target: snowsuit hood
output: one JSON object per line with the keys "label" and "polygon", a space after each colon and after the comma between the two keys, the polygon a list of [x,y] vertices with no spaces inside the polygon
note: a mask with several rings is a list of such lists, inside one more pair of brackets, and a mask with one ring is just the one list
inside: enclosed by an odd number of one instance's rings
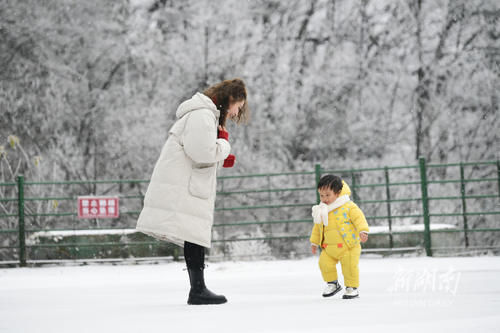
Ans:
{"label": "snowsuit hood", "polygon": [[339,196],[347,195],[350,196],[351,194],[351,190],[347,183],[342,180],[343,187],[342,188],[341,192]]}

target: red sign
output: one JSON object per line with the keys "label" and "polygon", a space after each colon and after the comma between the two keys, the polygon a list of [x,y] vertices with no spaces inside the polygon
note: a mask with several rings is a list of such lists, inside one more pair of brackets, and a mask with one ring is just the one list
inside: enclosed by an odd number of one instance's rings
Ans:
{"label": "red sign", "polygon": [[119,201],[118,197],[104,197],[85,196],[81,197],[78,197],[78,218],[119,218]]}

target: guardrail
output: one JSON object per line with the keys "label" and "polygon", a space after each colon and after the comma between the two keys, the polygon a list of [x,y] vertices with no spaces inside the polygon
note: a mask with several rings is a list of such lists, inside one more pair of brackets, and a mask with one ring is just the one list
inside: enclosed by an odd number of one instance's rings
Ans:
{"label": "guardrail", "polygon": [[[447,251],[453,253],[472,249],[483,250],[500,249],[500,242],[487,235],[500,231],[499,215],[500,211],[500,161],[469,162],[444,164],[428,164],[420,157],[418,165],[352,169],[329,169],[316,165],[312,171],[223,176],[219,177],[213,234],[212,256],[237,257],[237,244],[241,244],[240,255],[254,251],[256,256],[302,253],[307,246],[311,226],[310,207],[319,201],[316,185],[321,175],[328,173],[340,174],[350,185],[353,199],[363,210],[373,230],[364,251],[368,252],[422,250],[430,257],[434,251]],[[148,257],[166,254],[175,259],[179,256],[179,249],[145,236],[132,236],[135,220],[140,211],[147,180],[111,180],[32,182],[19,175],[16,182],[0,183],[0,204],[4,211],[0,215],[0,264],[20,265],[57,260],[50,251],[56,249],[68,260],[91,256],[85,259],[107,260],[111,258]],[[111,220],[96,219],[83,221],[77,219],[76,202],[78,195],[117,193],[121,201],[120,218]],[[453,242],[439,240],[440,235],[456,235]],[[451,219],[447,226],[436,229],[437,223]],[[435,246],[433,238],[439,243],[447,246]],[[46,242],[39,241],[44,237],[52,239]],[[142,248],[139,254],[133,252]],[[258,252],[265,248],[267,252]]]}

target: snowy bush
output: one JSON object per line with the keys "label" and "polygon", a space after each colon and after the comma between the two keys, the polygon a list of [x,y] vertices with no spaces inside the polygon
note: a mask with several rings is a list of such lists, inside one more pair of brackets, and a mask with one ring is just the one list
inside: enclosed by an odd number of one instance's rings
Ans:
{"label": "snowy bush", "polygon": [[[239,260],[242,259],[254,259],[270,257],[272,252],[271,249],[265,240],[250,240],[246,241],[236,241],[228,242],[227,246],[230,258]],[[266,236],[259,227],[256,232],[250,235],[239,235],[243,238],[262,238]]]}

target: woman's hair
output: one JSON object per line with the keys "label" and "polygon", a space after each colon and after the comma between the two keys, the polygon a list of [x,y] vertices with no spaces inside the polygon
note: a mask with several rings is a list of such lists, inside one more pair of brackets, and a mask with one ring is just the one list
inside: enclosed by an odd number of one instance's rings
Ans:
{"label": "woman's hair", "polygon": [[320,189],[325,188],[330,189],[335,193],[340,193],[343,187],[342,179],[340,177],[333,175],[330,174],[323,176],[318,183],[318,184],[317,188]]}
{"label": "woman's hair", "polygon": [[243,105],[236,116],[235,122],[239,124],[248,122],[249,116],[249,112],[246,88],[243,80],[237,78],[230,80],[226,80],[216,84],[206,89],[203,94],[211,98],[214,103],[221,113],[219,120],[220,126],[225,126],[228,109],[231,103],[244,101]]}

